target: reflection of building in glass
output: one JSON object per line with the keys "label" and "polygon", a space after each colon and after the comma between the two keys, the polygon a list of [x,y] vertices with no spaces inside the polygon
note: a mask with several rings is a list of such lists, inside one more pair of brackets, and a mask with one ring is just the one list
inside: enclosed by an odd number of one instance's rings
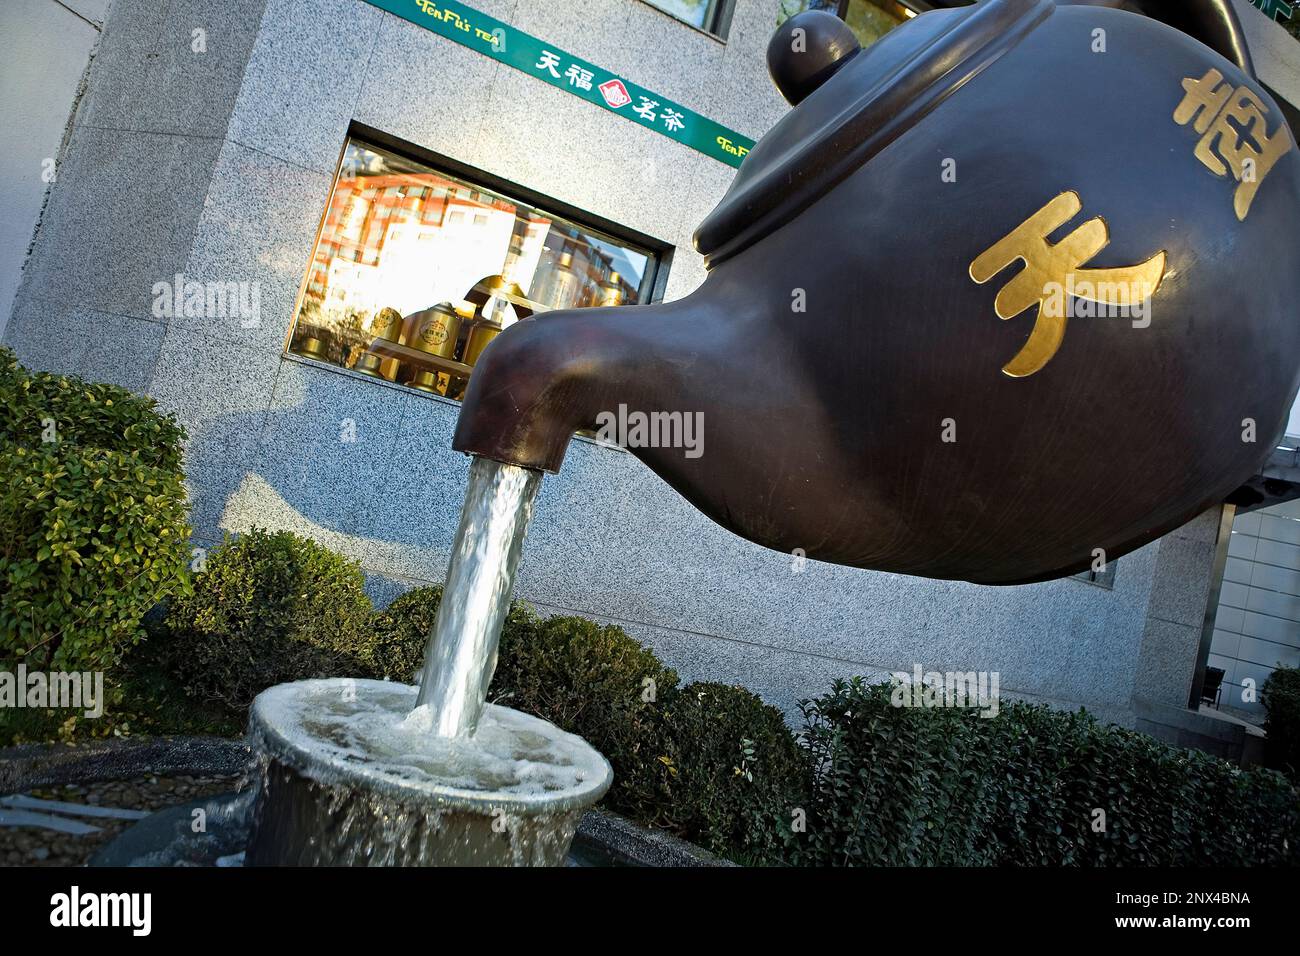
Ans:
{"label": "reflection of building in glass", "polygon": [[392,174],[339,179],[314,258],[305,300],[318,302],[321,322],[339,321],[348,313],[369,313],[388,306],[406,314],[437,302],[459,299],[486,272],[501,268],[516,224],[515,206],[431,173],[422,175]]}
{"label": "reflection of building in glass", "polygon": [[637,300],[639,277],[644,268],[644,258],[614,245],[596,240],[575,227],[557,222],[552,225],[536,283],[530,287],[521,282],[535,301],[552,308],[573,308],[613,304],[606,289],[612,284],[617,288],[619,302],[632,302]]}
{"label": "reflection of building in glass", "polygon": [[716,34],[724,33],[723,18],[728,11],[728,4],[721,0],[646,0],[650,4],[699,29]]}
{"label": "reflection of building in glass", "polygon": [[896,0],[781,0],[777,18],[778,25],[796,14],[809,10],[822,10],[838,16],[846,22],[864,48],[870,46],[890,31],[914,15],[916,11],[910,6]]}
{"label": "reflection of building in glass", "polygon": [[327,334],[337,342],[329,358],[346,363],[365,339],[375,316],[386,307],[407,315],[441,302],[458,302],[482,278],[500,273],[526,291],[530,299],[547,308],[587,307],[637,301],[649,257],[576,226],[439,173],[351,143],[323,223],[299,314],[300,334]]}

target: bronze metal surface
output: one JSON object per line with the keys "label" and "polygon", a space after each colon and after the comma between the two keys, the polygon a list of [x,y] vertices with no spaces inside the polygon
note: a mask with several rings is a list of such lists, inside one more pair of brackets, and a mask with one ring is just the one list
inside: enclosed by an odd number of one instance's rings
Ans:
{"label": "bronze metal surface", "polygon": [[[465,397],[453,447],[510,464],[557,471],[572,433],[621,408],[702,415],[701,455],[671,446],[628,449],[713,521],[762,546],[850,566],[990,584],[1026,583],[1084,570],[1099,547],[1111,560],[1170,531],[1223,499],[1256,472],[1286,422],[1300,382],[1300,244],[1300,150],[1286,149],[1258,181],[1246,218],[1239,218],[1234,169],[1215,141],[1223,172],[1198,158],[1198,119],[1177,122],[1187,80],[1217,71],[1242,115],[1265,118],[1264,137],[1288,136],[1275,103],[1232,52],[1240,31],[1228,0],[1142,5],[1198,35],[1122,10],[1023,0],[986,0],[974,7],[921,14],[843,64],[757,144],[697,239],[712,268],[697,291],[674,303],[557,312],[507,328],[481,356]],[[1075,317],[1052,332],[1054,315],[1028,317],[1050,280],[1088,277],[1134,279],[1138,293],[1093,296],[1149,309],[1146,320]],[[1107,53],[1091,48],[1097,28],[1106,30]],[[1036,274],[1010,259],[1051,266]]]}

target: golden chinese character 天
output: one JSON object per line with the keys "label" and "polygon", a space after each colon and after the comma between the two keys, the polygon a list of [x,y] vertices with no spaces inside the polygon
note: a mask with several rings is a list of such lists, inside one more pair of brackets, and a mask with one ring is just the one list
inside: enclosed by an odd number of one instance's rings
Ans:
{"label": "golden chinese character \u5929", "polygon": [[1083,206],[1077,193],[1066,190],[972,262],[969,273],[975,282],[983,285],[1019,259],[1026,266],[1000,290],[995,300],[995,313],[1006,321],[1038,305],[1036,322],[1025,345],[1001,370],[1010,377],[1024,377],[1041,370],[1056,353],[1064,339],[1067,317],[1063,302],[1064,294],[1118,308],[1132,308],[1153,296],[1165,274],[1167,255],[1162,251],[1140,265],[1106,269],[1081,268],[1111,242],[1107,225],[1100,217],[1088,220],[1055,245],[1046,238],[1077,215]]}
{"label": "golden chinese character \u5929", "polygon": [[1262,182],[1274,166],[1292,147],[1290,130],[1284,122],[1269,137],[1267,120],[1268,108],[1252,90],[1223,81],[1222,72],[1211,68],[1201,79],[1185,78],[1182,83],[1186,95],[1174,112],[1174,120],[1182,126],[1195,119],[1194,129],[1203,135],[1195,149],[1195,155],[1206,167],[1219,176],[1232,176],[1239,184],[1234,197],[1234,209],[1239,220],[1245,220]]}

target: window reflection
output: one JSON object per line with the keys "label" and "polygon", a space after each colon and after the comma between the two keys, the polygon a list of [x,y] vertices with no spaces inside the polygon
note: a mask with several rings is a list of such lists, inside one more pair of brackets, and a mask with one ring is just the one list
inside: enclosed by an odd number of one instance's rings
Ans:
{"label": "window reflection", "polygon": [[644,300],[656,263],[653,254],[382,149],[352,140],[348,145],[314,253],[290,345],[291,351],[427,391],[460,397],[479,354],[499,332],[517,320],[552,309],[616,305]]}
{"label": "window reflection", "polygon": [[650,4],[693,26],[705,31],[721,35],[721,20],[726,0],[645,0]]}
{"label": "window reflection", "polygon": [[898,0],[781,0],[778,12],[778,26],[790,17],[807,10],[824,10],[842,18],[857,37],[863,48],[868,47],[916,13]]}

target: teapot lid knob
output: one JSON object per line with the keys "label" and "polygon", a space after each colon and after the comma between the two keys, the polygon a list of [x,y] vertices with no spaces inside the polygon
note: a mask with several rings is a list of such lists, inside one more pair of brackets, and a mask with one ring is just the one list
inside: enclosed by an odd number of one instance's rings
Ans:
{"label": "teapot lid knob", "polygon": [[820,86],[861,49],[859,42],[847,24],[836,15],[821,10],[809,10],[789,18],[778,29],[769,42],[766,56],[769,72],[779,92],[794,107]]}

